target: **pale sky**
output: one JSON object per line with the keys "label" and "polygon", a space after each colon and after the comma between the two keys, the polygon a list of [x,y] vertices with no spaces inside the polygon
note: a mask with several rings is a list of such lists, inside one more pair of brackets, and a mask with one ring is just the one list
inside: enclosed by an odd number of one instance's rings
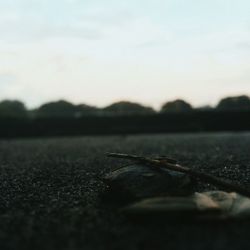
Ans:
{"label": "pale sky", "polygon": [[178,98],[182,98],[197,106],[208,104],[216,104],[220,98],[225,96],[245,94],[250,95],[250,0],[128,0],[124,1],[108,0],[0,0],[0,99],[19,99],[23,101],[30,107],[35,107],[44,102],[61,99],[66,99],[74,103],[85,103],[102,107],[118,100],[129,100],[159,108],[164,102]]}

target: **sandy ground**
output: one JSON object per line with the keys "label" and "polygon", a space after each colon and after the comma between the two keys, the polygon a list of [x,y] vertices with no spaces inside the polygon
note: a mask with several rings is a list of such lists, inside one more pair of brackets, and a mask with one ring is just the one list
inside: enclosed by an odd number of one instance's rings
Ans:
{"label": "sandy ground", "polygon": [[[162,221],[158,222],[136,222],[127,218],[118,211],[119,205],[104,203],[101,195],[105,190],[105,186],[100,179],[102,175],[126,162],[105,158],[104,153],[108,151],[115,152],[135,153],[145,155],[167,155],[190,167],[199,169],[218,176],[230,179],[246,187],[250,185],[250,134],[218,133],[220,134],[193,134],[97,137],[65,138],[33,139],[20,139],[0,142],[0,250],[11,249],[69,249],[73,250],[82,249],[186,249],[250,249],[249,231],[250,221],[214,223],[202,222],[198,223],[181,221],[177,222]],[[198,190],[208,190],[214,187],[200,183]]]}

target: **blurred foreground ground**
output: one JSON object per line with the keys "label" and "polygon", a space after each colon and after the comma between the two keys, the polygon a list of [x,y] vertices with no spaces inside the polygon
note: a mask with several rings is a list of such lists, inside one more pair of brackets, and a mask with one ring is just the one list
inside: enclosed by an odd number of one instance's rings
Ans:
{"label": "blurred foreground ground", "polygon": [[[68,249],[72,250],[85,249],[193,249],[250,249],[249,232],[250,222],[202,223],[183,222],[139,223],[128,219],[118,212],[118,206],[104,203],[100,197],[105,188],[100,179],[101,175],[127,162],[105,158],[105,152],[115,152],[132,153],[144,155],[165,155],[178,159],[181,163],[193,168],[197,168],[221,177],[230,179],[250,188],[250,133],[231,134],[226,132],[216,134],[183,134],[161,135],[91,137],[67,138],[1,140],[0,145],[0,249]],[[215,188],[201,183],[197,189],[201,191]]]}

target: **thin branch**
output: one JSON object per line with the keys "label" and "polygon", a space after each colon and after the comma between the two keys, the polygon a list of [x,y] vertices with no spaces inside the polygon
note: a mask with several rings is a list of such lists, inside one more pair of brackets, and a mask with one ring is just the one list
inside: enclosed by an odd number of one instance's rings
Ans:
{"label": "thin branch", "polygon": [[250,190],[248,190],[243,187],[236,184],[230,182],[230,181],[219,178],[209,174],[182,166],[176,163],[173,163],[173,160],[168,158],[154,159],[143,157],[135,155],[122,154],[114,153],[107,153],[107,156],[110,157],[130,160],[134,162],[139,163],[145,164],[156,167],[166,168],[170,170],[184,173],[196,178],[200,179],[200,180],[214,185],[223,188],[227,190],[234,191],[240,194],[250,197]]}

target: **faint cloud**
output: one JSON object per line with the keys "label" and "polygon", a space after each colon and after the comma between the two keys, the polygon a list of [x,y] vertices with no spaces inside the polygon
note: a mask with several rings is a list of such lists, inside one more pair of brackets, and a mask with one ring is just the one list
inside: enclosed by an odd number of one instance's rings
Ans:
{"label": "faint cloud", "polygon": [[134,46],[136,48],[146,48],[155,47],[164,46],[168,44],[169,42],[170,41],[166,39],[152,40],[154,39],[147,41],[139,43]]}
{"label": "faint cloud", "polygon": [[1,36],[1,40],[14,43],[31,42],[37,40],[47,39],[59,37],[57,38],[77,38],[89,40],[100,40],[104,36],[101,30],[95,28],[79,26],[72,26],[74,27],[68,26],[50,26],[37,26],[27,27],[20,25],[15,28],[15,32],[12,32],[12,30],[5,30],[5,36]]}
{"label": "faint cloud", "polygon": [[75,4],[79,2],[79,0],[65,0],[66,3],[71,4]]}
{"label": "faint cloud", "polygon": [[99,29],[87,27],[71,27],[67,26],[69,27],[55,27],[51,28],[47,27],[47,28],[41,31],[36,33],[36,38],[44,38],[63,37],[69,37],[85,39],[90,40],[99,40],[103,37],[103,33]]}
{"label": "faint cloud", "polygon": [[126,10],[118,9],[120,10],[105,10],[103,9],[97,10],[93,9],[95,10],[90,10],[85,13],[82,17],[81,21],[103,26],[119,26],[121,27],[129,23],[133,22],[136,18],[130,11]]}
{"label": "faint cloud", "polygon": [[5,97],[6,94],[12,91],[10,90],[15,86],[16,82],[16,76],[14,74],[8,73],[1,73],[0,71],[0,92],[2,97]]}
{"label": "faint cloud", "polygon": [[4,23],[8,22],[6,23],[11,23],[16,22],[20,20],[20,16],[16,11],[4,10],[6,11],[1,11],[0,22]]}
{"label": "faint cloud", "polygon": [[243,49],[250,49],[250,41],[244,41],[240,42],[236,45],[238,47],[236,48]]}

